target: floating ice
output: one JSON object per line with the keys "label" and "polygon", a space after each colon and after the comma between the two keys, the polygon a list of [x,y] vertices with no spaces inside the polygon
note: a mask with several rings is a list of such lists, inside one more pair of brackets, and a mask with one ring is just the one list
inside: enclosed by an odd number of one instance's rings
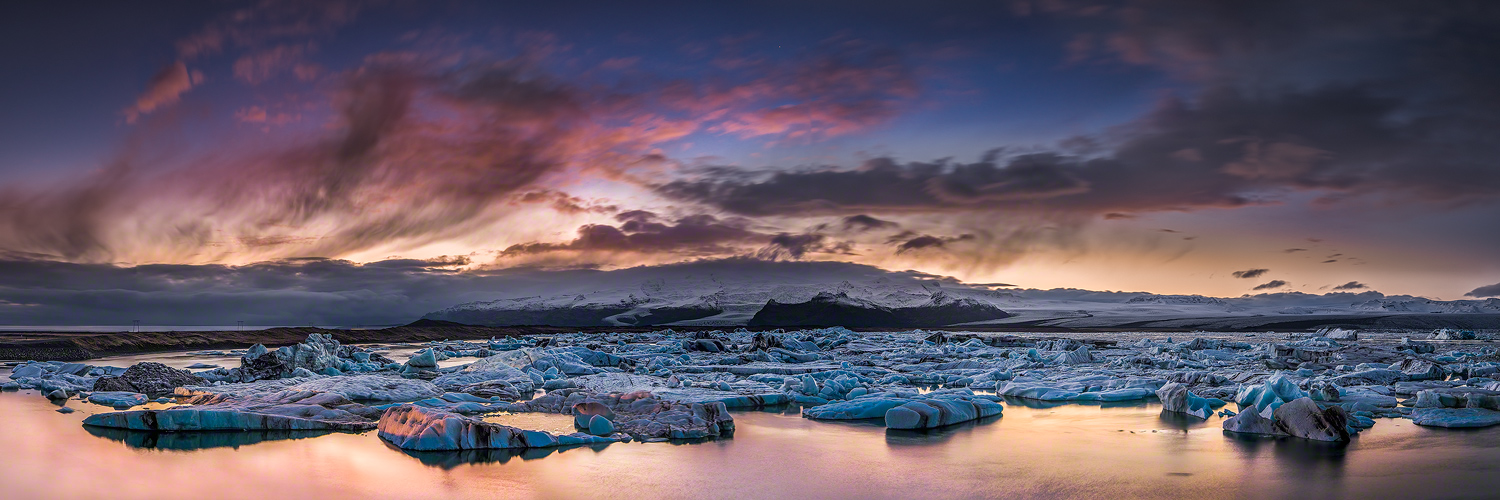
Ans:
{"label": "floating ice", "polygon": [[526,430],[466,417],[438,410],[411,405],[399,405],[386,410],[379,419],[378,436],[400,448],[418,451],[495,449],[541,448],[585,444],[620,442],[620,437],[596,436],[580,433],[559,436],[542,431]]}

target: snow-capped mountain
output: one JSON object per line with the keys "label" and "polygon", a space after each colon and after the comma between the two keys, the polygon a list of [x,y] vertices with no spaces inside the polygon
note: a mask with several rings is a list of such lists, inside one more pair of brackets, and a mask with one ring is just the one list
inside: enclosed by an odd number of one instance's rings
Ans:
{"label": "snow-capped mountain", "polygon": [[1068,289],[996,289],[917,272],[892,272],[865,265],[830,262],[773,262],[748,259],[729,259],[606,271],[579,270],[550,273],[519,273],[509,279],[506,289],[493,291],[489,299],[461,304],[427,314],[424,318],[480,325],[631,326],[789,326],[838,325],[860,327],[1004,326],[1009,327],[1265,329],[1327,326],[1405,328],[1500,328],[1500,299],[1443,301],[1411,296],[1388,296],[1377,292],[1313,294],[1282,292],[1228,298]]}
{"label": "snow-capped mountain", "polygon": [[811,262],[767,262],[747,261],[730,264],[694,263],[604,272],[593,288],[465,303],[427,314],[424,318],[482,325],[522,325],[545,324],[561,326],[754,325],[795,326],[818,325],[873,326],[940,326],[1008,317],[996,303],[1005,294],[917,273],[888,272],[866,266]]}

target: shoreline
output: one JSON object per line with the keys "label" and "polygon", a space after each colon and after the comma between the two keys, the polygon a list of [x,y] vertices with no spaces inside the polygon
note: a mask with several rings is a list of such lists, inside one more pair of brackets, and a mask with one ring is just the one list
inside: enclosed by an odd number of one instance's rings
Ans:
{"label": "shoreline", "polygon": [[[303,327],[278,327],[254,330],[117,332],[47,331],[34,330],[0,331],[0,361],[46,360],[76,361],[107,356],[185,350],[236,349],[262,344],[270,348],[300,343],[311,333],[329,334],[343,344],[396,343],[414,343],[441,340],[471,340],[571,333],[640,333],[668,330],[683,332],[732,330],[743,328],[749,331],[798,330],[841,325],[736,326],[596,326],[580,327],[536,325],[490,327],[424,320],[408,325],[374,329],[358,329]],[[939,327],[857,327],[848,329],[860,332],[894,332],[915,330],[953,332],[1059,334],[1130,332],[1174,333],[1209,332],[1288,332],[1313,331],[1323,327],[1339,327],[1366,330],[1406,330],[1417,331],[1447,328],[1491,330],[1500,325],[1500,315],[1467,315],[1399,314],[1393,315],[1244,318],[1186,318],[1146,320],[1139,318],[1121,318],[1107,324],[1083,326],[1045,326],[1038,324],[1054,320],[1045,318],[997,324],[964,324]],[[1249,320],[1249,324],[1233,324]]]}
{"label": "shoreline", "polygon": [[[76,361],[111,356],[187,350],[242,349],[259,343],[271,348],[303,342],[310,333],[330,334],[342,344],[395,343],[411,343],[441,340],[479,340],[493,338],[553,335],[567,333],[643,333],[670,329],[676,331],[718,331],[742,328],[751,331],[763,331],[820,328],[820,326],[752,327],[698,326],[670,327],[594,327],[516,326],[494,327],[460,325],[408,326],[377,329],[330,329],[314,327],[282,327],[253,330],[124,332],[55,332],[33,331],[0,332],[0,360],[9,361],[39,360]],[[999,333],[1083,333],[1121,331],[1117,328],[1071,328],[997,325],[920,328],[926,331]],[[910,331],[915,328],[849,328],[859,332]],[[1189,329],[1140,329],[1135,331],[1185,332]]]}

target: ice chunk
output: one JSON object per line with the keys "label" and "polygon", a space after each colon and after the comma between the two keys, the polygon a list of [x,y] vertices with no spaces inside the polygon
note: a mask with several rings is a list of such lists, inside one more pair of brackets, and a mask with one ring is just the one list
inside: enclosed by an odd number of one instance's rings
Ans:
{"label": "ice chunk", "polygon": [[911,401],[890,409],[884,414],[887,427],[893,429],[921,429],[945,426],[1000,414],[1003,409],[999,404],[989,400],[976,398],[969,400],[954,398],[930,398]]}
{"label": "ice chunk", "polygon": [[1349,441],[1348,427],[1349,417],[1347,413],[1342,407],[1336,406],[1321,408],[1310,398],[1302,397],[1281,405],[1274,410],[1273,417],[1277,429],[1293,437],[1322,441]]}
{"label": "ice chunk", "polygon": [[179,395],[220,394],[243,398],[266,398],[283,391],[311,391],[337,394],[351,400],[378,401],[408,401],[441,395],[444,391],[433,384],[426,381],[371,374],[360,374],[330,377],[293,378],[220,385],[185,387],[176,392]]}
{"label": "ice chunk", "polygon": [[1213,405],[1211,400],[1197,396],[1188,390],[1187,386],[1173,382],[1165,385],[1156,391],[1156,394],[1163,404],[1163,411],[1181,413],[1202,419],[1206,419],[1213,414]]}
{"label": "ice chunk", "polygon": [[1093,361],[1090,349],[1087,345],[1083,345],[1074,350],[1064,352],[1055,357],[1054,361],[1060,364],[1083,364],[1092,363]]}
{"label": "ice chunk", "polygon": [[119,408],[125,408],[145,404],[148,400],[147,396],[143,394],[131,392],[98,391],[89,395],[87,400],[91,403]]}
{"label": "ice chunk", "polygon": [[1300,398],[1309,396],[1308,394],[1300,389],[1295,382],[1287,378],[1281,373],[1275,373],[1262,384],[1244,387],[1236,395],[1235,402],[1242,407],[1254,406],[1258,412],[1262,412],[1264,416],[1269,416],[1269,411],[1282,404]]}
{"label": "ice chunk", "polygon": [[422,369],[434,369],[438,367],[437,363],[437,359],[433,349],[429,348],[420,350],[411,356],[405,364],[408,367]]}
{"label": "ice chunk", "polygon": [[802,415],[808,418],[822,420],[849,420],[883,418],[889,410],[911,401],[911,399],[892,395],[872,395],[853,399],[806,408],[802,409]]}
{"label": "ice chunk", "polygon": [[1485,427],[1500,425],[1500,411],[1477,408],[1417,408],[1410,413],[1413,423],[1424,426],[1451,428],[1468,428]]}
{"label": "ice chunk", "polygon": [[589,434],[596,436],[608,436],[614,433],[615,429],[613,423],[606,417],[602,415],[592,415],[587,428]]}
{"label": "ice chunk", "polygon": [[1013,397],[1043,401],[1069,401],[1077,399],[1081,394],[1076,391],[1063,389],[1048,385],[1033,383],[1011,382],[997,392],[1002,396]]}
{"label": "ice chunk", "polygon": [[1408,357],[1395,364],[1392,368],[1400,371],[1406,375],[1409,380],[1417,381],[1426,380],[1436,380],[1441,379],[1447,376],[1446,370],[1441,366],[1429,360],[1412,357]]}
{"label": "ice chunk", "polygon": [[734,429],[734,422],[723,402],[694,403],[686,404],[657,399],[651,392],[639,391],[630,393],[594,394],[578,390],[568,389],[542,396],[528,402],[515,404],[509,411],[534,411],[552,413],[567,413],[579,408],[578,403],[597,403],[615,414],[610,419],[618,431],[639,439],[692,439],[730,435]]}
{"label": "ice chunk", "polygon": [[159,410],[137,410],[95,414],[84,420],[84,425],[154,431],[253,430],[363,430],[374,428],[378,411],[352,402],[336,394],[309,392],[285,391],[267,399],[237,399],[222,395],[203,395],[190,398],[187,402],[192,405]]}
{"label": "ice chunk", "polygon": [[1084,402],[1110,402],[1133,401],[1147,399],[1156,393],[1153,390],[1145,388],[1125,388],[1105,391],[1089,392],[1080,393],[1074,400]]}
{"label": "ice chunk", "polygon": [[1283,436],[1287,434],[1276,427],[1274,420],[1263,417],[1255,411],[1243,411],[1223,421],[1223,429],[1232,432],[1262,435]]}

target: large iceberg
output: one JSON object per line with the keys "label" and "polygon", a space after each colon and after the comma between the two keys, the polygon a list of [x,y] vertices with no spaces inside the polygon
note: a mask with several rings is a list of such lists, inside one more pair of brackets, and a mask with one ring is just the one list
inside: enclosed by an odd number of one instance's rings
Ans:
{"label": "large iceberg", "polygon": [[582,433],[559,435],[533,430],[525,430],[413,405],[399,405],[386,409],[378,421],[378,436],[402,449],[421,451],[540,448],[587,444],[609,443],[623,440],[624,436],[599,436]]}
{"label": "large iceberg", "polygon": [[285,430],[367,430],[375,427],[378,411],[353,402],[336,394],[299,391],[285,391],[264,399],[241,399],[220,395],[203,395],[190,398],[186,401],[189,405],[159,410],[136,410],[94,414],[83,421],[84,425],[154,431]]}

